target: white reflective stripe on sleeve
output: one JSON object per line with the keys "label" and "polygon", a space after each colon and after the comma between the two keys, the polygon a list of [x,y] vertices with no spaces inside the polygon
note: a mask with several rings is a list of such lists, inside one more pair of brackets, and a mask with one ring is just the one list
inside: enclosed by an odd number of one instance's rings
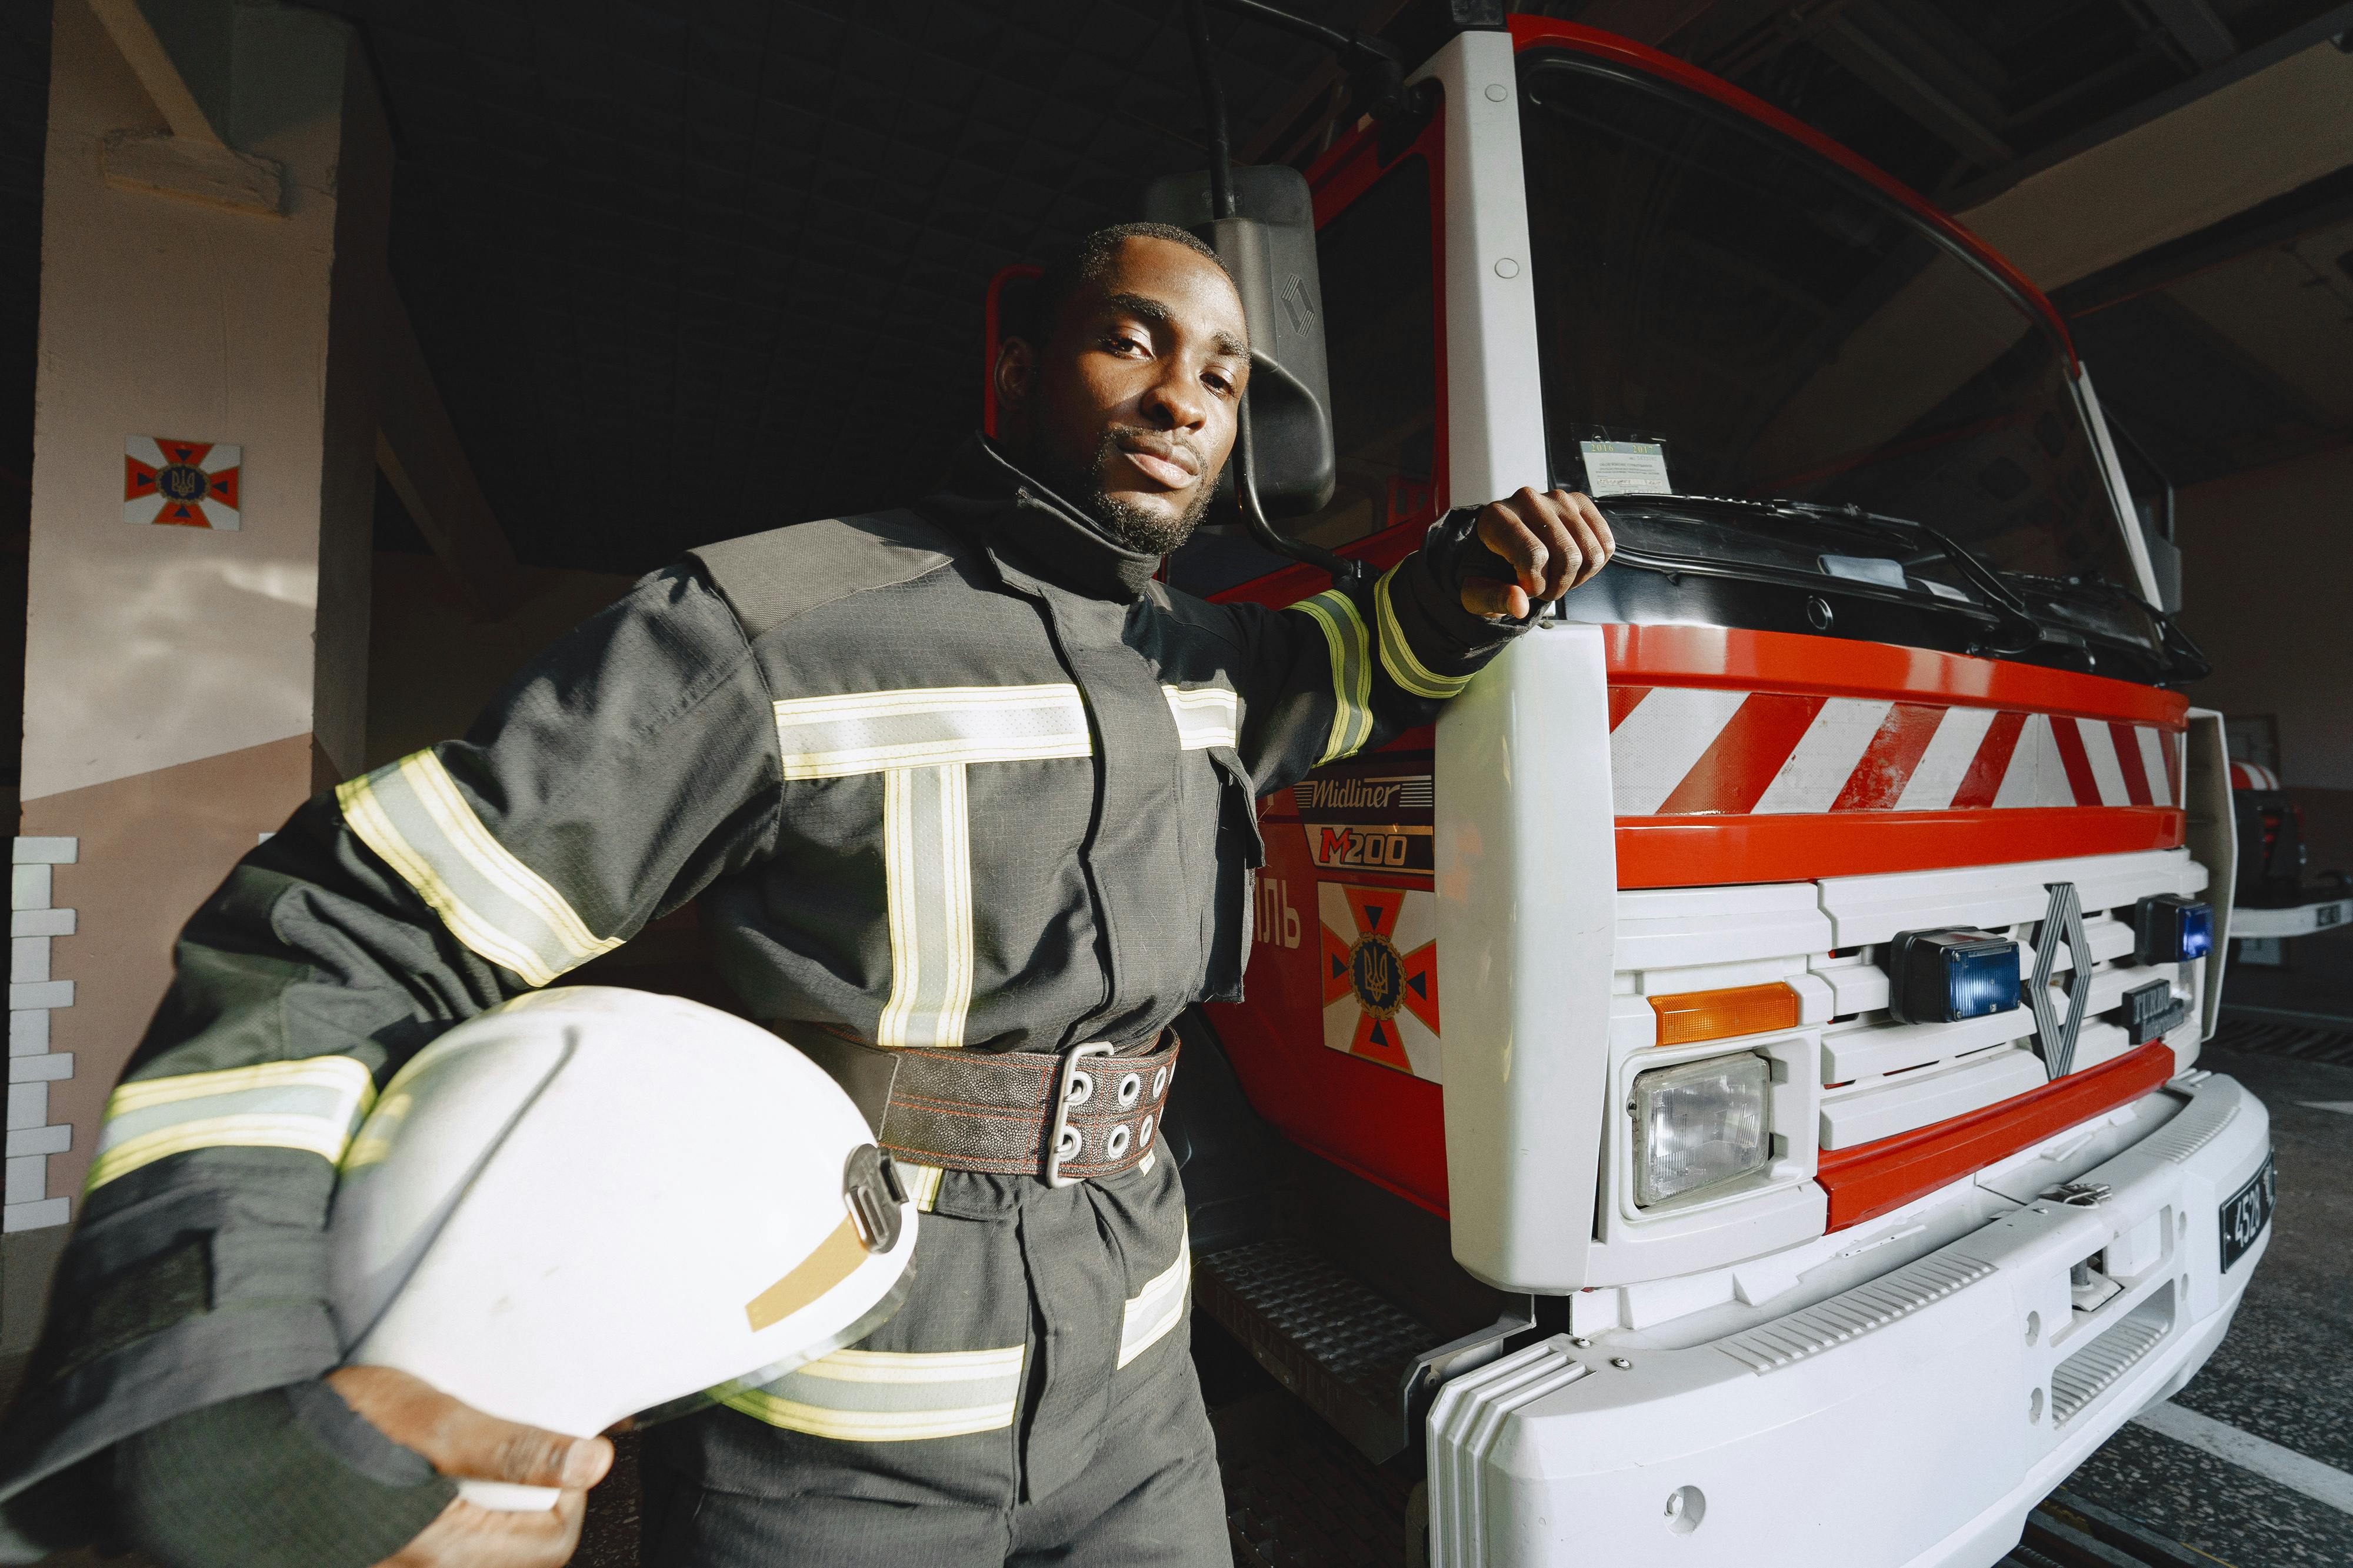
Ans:
{"label": "white reflective stripe on sleeve", "polygon": [[1328,644],[1335,702],[1335,710],[1325,747],[1318,760],[1319,765],[1353,754],[1368,742],[1374,726],[1370,705],[1370,637],[1353,600],[1335,587],[1291,606],[1308,615],[1321,628]]}
{"label": "white reflective stripe on sleeve", "polygon": [[1239,700],[1237,692],[1222,687],[1181,688],[1164,685],[1162,689],[1177,729],[1182,749],[1196,750],[1219,746],[1232,747],[1238,745]]}
{"label": "white reflective stripe on sleeve", "polygon": [[465,800],[436,754],[427,749],[340,785],[336,793],[347,825],[441,917],[459,941],[485,959],[507,968],[533,986],[548,984],[560,974],[620,945],[619,939],[598,938],[558,890],[498,842]]}
{"label": "white reflective stripe on sleeve", "polygon": [[375,1100],[370,1069],[353,1058],[330,1056],[124,1082],[110,1097],[84,1192],[171,1154],[209,1147],[275,1147],[309,1151],[333,1163],[341,1160],[353,1132]]}
{"label": "white reflective stripe on sleeve", "polygon": [[756,1389],[726,1384],[714,1391],[723,1405],[772,1426],[828,1438],[857,1442],[894,1442],[1000,1430],[1012,1425],[1018,1405],[1025,1351],[1018,1344],[1002,1349],[956,1352],[892,1352],[839,1350]]}
{"label": "white reflective stripe on sleeve", "polygon": [[889,933],[892,956],[892,990],[877,1023],[876,1044],[886,1048],[959,1047],[971,1000],[975,961],[966,768],[961,763],[923,768],[894,768],[884,773],[883,837]]}
{"label": "white reflective stripe on sleeve", "polygon": [[1189,1292],[1190,1274],[1189,1226],[1180,1237],[1177,1257],[1165,1271],[1151,1279],[1125,1304],[1117,1366],[1124,1367],[1168,1333],[1181,1319]]}
{"label": "white reflective stripe on sleeve", "polygon": [[799,780],[849,776],[904,767],[1088,756],[1092,749],[1083,702],[1074,683],[1017,686],[913,689],[777,701],[774,709],[785,778]]}
{"label": "white reflective stripe on sleeve", "polygon": [[1416,695],[1435,700],[1451,699],[1468,686],[1471,676],[1442,676],[1430,670],[1419,658],[1402,630],[1392,606],[1391,582],[1404,563],[1398,563],[1377,580],[1375,595],[1379,632],[1379,656],[1383,667],[1400,688]]}

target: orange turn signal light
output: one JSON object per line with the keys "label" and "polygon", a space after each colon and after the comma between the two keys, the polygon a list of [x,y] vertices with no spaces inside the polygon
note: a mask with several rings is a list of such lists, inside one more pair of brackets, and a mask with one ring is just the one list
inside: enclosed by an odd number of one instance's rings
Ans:
{"label": "orange turn signal light", "polygon": [[1800,1001],[1794,989],[1783,982],[1654,996],[1648,998],[1658,1021],[1658,1046],[1682,1045],[1797,1026],[1800,1018]]}

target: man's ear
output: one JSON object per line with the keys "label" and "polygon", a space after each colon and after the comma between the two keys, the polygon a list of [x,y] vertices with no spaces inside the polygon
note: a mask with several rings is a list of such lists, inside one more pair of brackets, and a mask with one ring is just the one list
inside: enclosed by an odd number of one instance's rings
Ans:
{"label": "man's ear", "polygon": [[1033,383],[1037,362],[1035,351],[1027,340],[1019,337],[1008,337],[1002,343],[991,374],[1000,410],[1008,416],[1018,416],[1022,412]]}

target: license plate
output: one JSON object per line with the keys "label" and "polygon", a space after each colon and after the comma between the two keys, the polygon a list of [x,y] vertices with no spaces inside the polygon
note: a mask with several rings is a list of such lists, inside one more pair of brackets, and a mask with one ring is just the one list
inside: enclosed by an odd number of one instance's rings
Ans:
{"label": "license plate", "polygon": [[2240,1190],[2220,1206],[2221,1269],[2226,1273],[2261,1237],[2272,1217],[2275,1198],[2276,1181],[2273,1157],[2268,1154],[2263,1167]]}

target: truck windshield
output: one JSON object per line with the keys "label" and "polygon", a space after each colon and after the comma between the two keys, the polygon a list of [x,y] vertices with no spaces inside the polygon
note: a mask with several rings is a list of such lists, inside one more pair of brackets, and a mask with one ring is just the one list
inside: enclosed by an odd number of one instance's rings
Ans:
{"label": "truck windshield", "polygon": [[[1612,508],[1630,564],[1649,552],[1938,603],[1983,603],[1981,589],[1935,548],[1865,539],[1818,513],[1845,506],[1928,525],[2003,574],[2041,618],[2105,641],[2147,646],[2160,633],[2123,585],[2136,580],[2059,336],[2033,306],[1897,201],[1821,157],[1726,108],[1651,78],[1556,51],[1523,57],[1520,96],[1548,446],[1555,482],[1623,500]],[[1820,503],[1803,510],[1675,505],[1674,495]]]}

